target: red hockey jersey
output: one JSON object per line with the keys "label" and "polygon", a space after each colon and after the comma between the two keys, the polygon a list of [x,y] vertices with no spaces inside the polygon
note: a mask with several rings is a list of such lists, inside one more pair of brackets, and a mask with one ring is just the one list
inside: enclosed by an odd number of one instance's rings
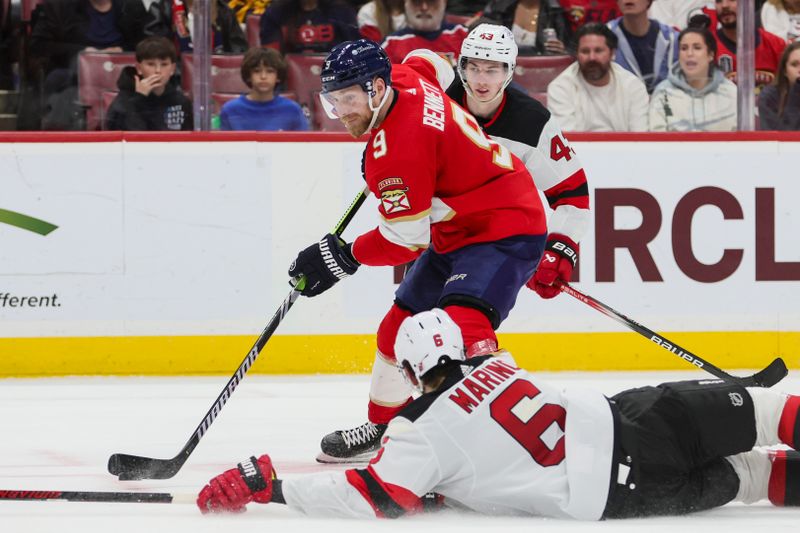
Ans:
{"label": "red hockey jersey", "polygon": [[388,35],[382,45],[391,61],[396,64],[401,63],[412,50],[425,49],[433,51],[448,58],[454,67],[458,58],[463,40],[468,34],[468,30],[463,25],[457,24],[444,23],[439,31],[420,34],[415,33],[412,29],[406,28]]}
{"label": "red hockey jersey", "polygon": [[617,0],[559,0],[567,19],[573,32],[583,25],[590,22],[595,22],[606,23],[620,16]]}
{"label": "red hockey jersey", "polygon": [[473,116],[446,96],[437,78],[437,72],[451,71],[442,58],[428,51],[426,56],[412,56],[405,64],[393,66],[392,77],[395,100],[388,114],[378,128],[373,131],[364,153],[364,171],[369,189],[379,200],[380,223],[377,228],[355,239],[352,249],[354,257],[361,263],[375,266],[403,264],[415,258],[431,244],[438,253],[446,253],[474,243],[489,242],[516,235],[539,235],[547,232],[545,215],[537,190],[524,164],[505,147],[486,136]]}
{"label": "red hockey jersey", "polygon": [[[755,58],[755,84],[757,89],[769,84],[774,80],[781,56],[786,45],[785,40],[778,36],[768,32],[762,28],[758,28],[756,39]],[[718,29],[714,34],[718,47],[716,59],[717,64],[729,80],[737,83],[736,43],[730,40]]]}

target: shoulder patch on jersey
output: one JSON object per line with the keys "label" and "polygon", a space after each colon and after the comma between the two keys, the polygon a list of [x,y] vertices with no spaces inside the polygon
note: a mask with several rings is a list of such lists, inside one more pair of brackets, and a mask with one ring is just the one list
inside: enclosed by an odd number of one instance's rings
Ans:
{"label": "shoulder patch on jersey", "polygon": [[398,180],[397,184],[387,184],[381,187],[382,181],[379,186],[381,201],[384,211],[387,215],[411,210],[410,201],[407,194],[409,188],[405,187],[401,178],[388,178],[388,180]]}

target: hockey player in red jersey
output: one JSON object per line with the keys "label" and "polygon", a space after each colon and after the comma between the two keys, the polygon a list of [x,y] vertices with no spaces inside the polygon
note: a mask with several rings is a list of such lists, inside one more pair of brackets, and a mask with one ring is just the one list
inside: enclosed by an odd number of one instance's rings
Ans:
{"label": "hockey player in red jersey", "polygon": [[481,24],[470,32],[462,45],[458,68],[459,79],[453,82],[447,91],[448,96],[468,110],[489,137],[506,147],[524,162],[539,189],[543,191],[553,212],[548,222],[549,233],[545,252],[534,275],[526,285],[544,298],[552,298],[560,293],[556,281],[569,282],[577,261],[578,243],[590,225],[589,194],[585,173],[580,160],[546,107],[523,92],[509,86],[513,76],[518,50],[512,31],[504,26],[489,24]]}
{"label": "hockey player in red jersey", "polygon": [[539,195],[524,164],[504,146],[486,137],[474,118],[446,96],[443,89],[453,81],[453,72],[446,60],[427,50],[413,52],[402,65],[392,65],[382,48],[372,41],[362,40],[337,45],[323,64],[321,101],[331,116],[339,118],[354,137],[370,132],[362,163],[368,188],[379,200],[379,226],[346,244],[330,234],[299,253],[288,274],[307,277],[302,294],[314,297],[356,271],[359,265],[400,265],[416,259],[397,290],[395,301],[378,329],[367,423],[351,430],[334,431],[322,440],[321,462],[346,462],[370,457],[380,446],[380,437],[389,421],[410,399],[410,391],[395,366],[394,339],[401,320],[419,311],[443,306],[463,330],[468,357],[491,352],[497,348],[495,330],[514,306],[519,289],[530,279],[542,254],[548,230]]}
{"label": "hockey player in red jersey", "polygon": [[252,458],[212,479],[200,492],[197,502],[202,512],[244,511],[247,502],[282,503],[311,516],[393,518],[422,511],[430,501],[487,514],[528,515],[586,520],[684,514],[713,508],[734,501],[749,503],[767,499],[776,505],[800,505],[800,455],[797,451],[767,450],[760,446],[800,446],[800,396],[788,396],[766,389],[752,389],[715,379],[676,382],[624,391],[609,398],[596,391],[579,388],[561,390],[518,368],[507,352],[466,359],[459,328],[443,310],[435,309],[404,319],[394,349],[407,377],[423,394],[392,420],[384,436],[382,448],[366,468],[278,480],[268,454]]}

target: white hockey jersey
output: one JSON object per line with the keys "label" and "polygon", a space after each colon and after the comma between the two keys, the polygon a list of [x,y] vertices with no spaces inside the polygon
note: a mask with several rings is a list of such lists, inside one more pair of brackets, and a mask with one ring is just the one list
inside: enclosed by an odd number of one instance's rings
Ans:
{"label": "white hockey jersey", "polygon": [[445,497],[445,501],[486,514],[527,515],[594,520],[601,518],[608,497],[614,441],[611,409],[606,398],[598,392],[587,390],[558,390],[516,367],[507,353],[499,357],[482,357],[470,360],[448,376],[441,388],[416,400],[389,424],[381,449],[366,469],[357,469],[284,480],[282,487],[286,504],[308,514],[336,516],[395,517],[422,510],[424,494],[434,492]]}
{"label": "white hockey jersey", "polygon": [[[488,118],[476,117],[476,121],[490,138],[506,147],[526,165],[538,189],[543,192],[550,206],[554,211],[548,221],[549,233],[564,234],[578,244],[590,226],[589,193],[585,172],[580,160],[549,111],[540,102],[513,88],[507,88],[499,108]],[[461,80],[457,79],[447,90],[447,95],[467,109],[467,97]]]}

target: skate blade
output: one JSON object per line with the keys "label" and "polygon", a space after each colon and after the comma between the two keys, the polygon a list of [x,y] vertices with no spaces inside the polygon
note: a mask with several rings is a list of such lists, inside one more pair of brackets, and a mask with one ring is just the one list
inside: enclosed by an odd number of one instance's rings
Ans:
{"label": "skate blade", "polygon": [[366,464],[374,457],[377,452],[375,450],[350,457],[336,457],[320,452],[316,458],[317,463],[330,464]]}

